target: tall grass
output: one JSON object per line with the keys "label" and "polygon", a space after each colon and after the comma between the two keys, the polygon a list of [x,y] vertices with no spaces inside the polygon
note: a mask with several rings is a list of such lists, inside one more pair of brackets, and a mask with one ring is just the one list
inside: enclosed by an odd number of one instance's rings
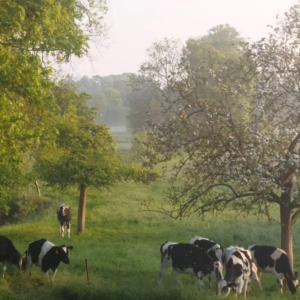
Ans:
{"label": "tall grass", "polygon": [[[51,198],[56,199],[45,212],[24,223],[1,227],[0,233],[12,239],[18,249],[23,253],[29,242],[42,238],[46,238],[59,245],[66,243],[74,246],[71,256],[71,265],[60,265],[54,285],[48,283],[45,276],[38,268],[34,268],[31,279],[27,274],[20,273],[11,266],[5,279],[0,279],[0,299],[73,299],[123,299],[127,300],[148,299],[173,299],[220,299],[208,287],[202,290],[197,289],[194,279],[186,274],[181,277],[184,283],[182,288],[178,287],[174,278],[170,272],[164,279],[161,286],[157,286],[160,259],[159,254],[159,245],[166,240],[179,241],[189,241],[191,237],[198,235],[207,236],[226,246],[234,244],[245,246],[255,243],[279,245],[279,225],[259,219],[253,216],[246,218],[237,216],[232,213],[225,213],[216,217],[211,215],[203,219],[196,216],[181,220],[172,220],[166,216],[144,211],[143,202],[149,198],[154,199],[154,205],[163,199],[162,184],[158,182],[149,186],[133,183],[122,183],[108,190],[100,191],[93,190],[89,191],[86,231],[81,237],[73,233],[76,226],[76,213],[78,191],[72,190],[67,192],[57,191],[50,191]],[[60,202],[70,203],[73,209],[72,236],[70,240],[60,238],[58,232],[58,225],[56,219],[56,207]],[[251,289],[250,297],[260,299],[285,299],[294,298],[287,292],[281,297],[274,277],[268,276],[263,276],[264,291],[260,292],[254,284]],[[296,227],[295,235],[296,247],[296,257],[298,257],[299,243],[299,228]],[[84,262],[87,258],[91,282],[87,283]],[[235,298],[231,295],[229,299]]]}

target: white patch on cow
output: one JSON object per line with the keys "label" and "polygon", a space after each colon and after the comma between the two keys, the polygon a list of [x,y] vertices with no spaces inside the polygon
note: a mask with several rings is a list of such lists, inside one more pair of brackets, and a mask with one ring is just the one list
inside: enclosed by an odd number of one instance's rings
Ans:
{"label": "white patch on cow", "polygon": [[282,249],[277,248],[271,255],[271,257],[274,261],[278,260],[281,256],[282,254],[286,254],[285,253]]}
{"label": "white patch on cow", "polygon": [[41,250],[38,257],[38,263],[40,267],[42,264],[42,260],[46,254],[51,248],[55,246],[52,242],[48,241],[45,241],[41,248]]}
{"label": "white patch on cow", "polygon": [[171,242],[169,241],[167,242],[163,245],[162,250],[163,253],[167,251],[169,247],[169,246],[177,244],[176,242]]}
{"label": "white patch on cow", "polygon": [[220,245],[218,245],[219,247],[214,250],[216,255],[216,256],[220,262],[222,261],[223,251],[220,246]]}
{"label": "white patch on cow", "polygon": [[71,221],[69,224],[69,227],[67,231],[68,233],[68,238],[72,237],[71,236]]}
{"label": "white patch on cow", "polygon": [[201,236],[196,236],[190,240],[190,244],[194,244],[197,240],[201,241],[199,240],[208,240],[208,238],[200,237]]}
{"label": "white patch on cow", "polygon": [[234,256],[231,256],[232,261],[234,265],[240,264],[243,265],[243,261],[239,258],[233,255]]}
{"label": "white patch on cow", "polygon": [[68,251],[67,247],[62,247],[63,251],[66,253],[68,253]]}

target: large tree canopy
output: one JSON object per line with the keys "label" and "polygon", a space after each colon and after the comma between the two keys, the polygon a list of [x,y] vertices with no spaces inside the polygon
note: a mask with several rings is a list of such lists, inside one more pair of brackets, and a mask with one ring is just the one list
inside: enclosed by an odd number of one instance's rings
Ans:
{"label": "large tree canopy", "polygon": [[[151,133],[152,141],[161,160],[174,158],[169,199],[176,208],[168,213],[175,217],[186,215],[193,212],[204,213],[213,209],[222,210],[229,206],[244,212],[253,209],[261,213],[268,213],[269,205],[275,203],[280,204],[281,234],[282,245],[292,260],[292,224],[296,219],[300,211],[299,182],[300,101],[299,94],[300,71],[299,8],[294,5],[268,37],[252,45],[246,44],[230,26],[219,26],[210,31],[208,35],[198,40],[189,40],[176,59],[170,59],[174,50],[164,43],[161,53],[155,45],[147,63],[143,64],[142,75],[156,80],[165,99],[165,118],[163,122],[153,125]],[[155,59],[160,55],[160,60]]]}
{"label": "large tree canopy", "polygon": [[0,197],[2,201],[8,191],[22,178],[22,166],[24,161],[30,159],[34,149],[49,138],[54,136],[51,115],[55,106],[53,94],[52,72],[50,62],[67,60],[73,55],[81,56],[86,52],[91,34],[100,34],[103,29],[103,17],[106,11],[105,0],[89,0],[85,1],[79,0],[47,0],[43,1],[27,0],[10,0],[0,2],[0,116]]}

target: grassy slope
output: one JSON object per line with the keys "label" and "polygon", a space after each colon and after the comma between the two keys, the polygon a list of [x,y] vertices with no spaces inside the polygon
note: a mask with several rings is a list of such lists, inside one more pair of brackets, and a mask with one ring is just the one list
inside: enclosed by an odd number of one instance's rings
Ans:
{"label": "grassy slope", "polygon": [[[70,243],[75,247],[71,256],[71,266],[60,265],[54,286],[48,284],[45,277],[38,268],[34,268],[32,279],[11,269],[6,279],[0,279],[0,299],[143,299],[194,299],[199,296],[203,299],[215,299],[213,291],[206,290],[202,291],[197,290],[193,280],[188,276],[182,276],[184,287],[178,288],[172,275],[166,276],[162,285],[159,289],[156,285],[159,269],[159,246],[164,240],[187,241],[196,234],[211,237],[226,246],[236,244],[247,246],[252,243],[279,244],[279,224],[271,224],[253,217],[245,219],[228,213],[217,219],[208,216],[204,221],[196,217],[177,221],[172,220],[164,216],[147,212],[143,212],[141,202],[151,197],[158,203],[162,197],[162,191],[159,183],[149,186],[131,183],[118,185],[109,191],[90,191],[88,202],[87,227],[85,234],[79,237],[74,234],[70,241],[61,239],[58,234],[58,227],[55,214],[57,204],[63,201],[72,205],[74,218],[73,229],[76,225],[76,217],[77,192],[61,193],[52,193],[52,197],[58,200],[43,214],[26,223],[2,227],[0,233],[12,239],[20,251],[24,251],[28,242],[44,237],[57,244]],[[264,293],[259,292],[254,285],[251,294],[258,299],[282,299],[295,298],[286,293],[284,297],[280,296],[276,284],[275,279],[269,276],[263,276]],[[84,261],[87,257],[90,268],[91,283],[87,285],[85,277]],[[299,236],[298,227],[295,236]],[[295,248],[300,249],[298,243]]]}

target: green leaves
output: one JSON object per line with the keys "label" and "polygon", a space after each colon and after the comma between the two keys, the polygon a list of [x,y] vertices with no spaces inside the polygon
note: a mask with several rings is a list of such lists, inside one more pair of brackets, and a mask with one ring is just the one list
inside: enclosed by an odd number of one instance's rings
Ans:
{"label": "green leaves", "polygon": [[[202,213],[212,209],[223,209],[236,203],[233,207],[246,211],[254,208],[259,212],[266,211],[269,202],[281,203],[279,197],[288,186],[299,190],[299,110],[299,65],[300,49],[298,20],[299,16],[298,8],[293,7],[283,20],[268,37],[252,45],[247,44],[230,26],[219,26],[213,29],[205,36],[195,40],[189,40],[178,58],[172,60],[174,49],[169,47],[170,43],[164,41],[161,46],[154,44],[148,59],[141,69],[141,75],[147,80],[154,80],[163,96],[163,121],[153,124],[145,147],[146,161],[167,160],[171,158],[170,187],[169,201],[177,208],[179,216],[194,211]],[[283,161],[290,162],[291,157],[296,166],[279,169]],[[291,207],[296,210],[300,202],[291,201]],[[224,192],[223,186],[230,187]]]}
{"label": "green leaves", "polygon": [[37,166],[44,179],[50,183],[64,187],[72,185],[77,185],[92,186],[99,188],[111,185],[117,178],[117,173],[119,165],[119,160],[116,151],[113,139],[107,127],[102,125],[96,125],[93,110],[86,106],[86,94],[77,94],[73,91],[73,87],[63,84],[56,88],[56,99],[58,106],[57,126],[58,132],[55,145],[47,148],[42,152]]}
{"label": "green leaves", "polygon": [[29,0],[9,0],[0,2],[0,171],[6,176],[0,176],[0,200],[2,201],[8,190],[15,188],[22,180],[30,168],[24,166],[30,166],[39,147],[44,146],[52,141],[56,134],[55,121],[55,104],[53,92],[54,86],[51,66],[49,62],[49,56],[53,56],[50,61],[66,61],[73,55],[81,56],[86,53],[89,37],[86,31],[88,28],[101,35],[103,28],[103,17],[106,11],[105,1],[82,0],[45,0],[41,1]]}

